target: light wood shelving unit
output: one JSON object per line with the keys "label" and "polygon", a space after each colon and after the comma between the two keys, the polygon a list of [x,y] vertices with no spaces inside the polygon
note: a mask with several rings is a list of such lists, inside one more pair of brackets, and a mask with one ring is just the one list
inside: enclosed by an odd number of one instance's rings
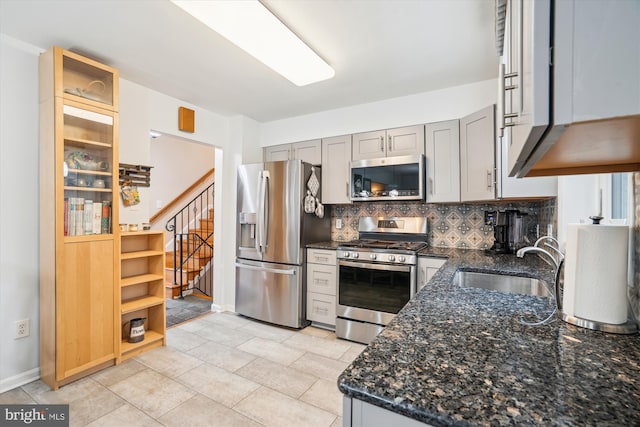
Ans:
{"label": "light wood shelving unit", "polygon": [[[118,223],[118,70],[58,47],[53,47],[40,56],[39,72],[40,135],[40,368],[42,381],[54,389],[110,365],[114,364],[118,355],[118,337],[115,319],[118,309],[116,272],[118,267],[119,233],[112,225]],[[72,231],[69,207],[72,199],[79,206],[95,205],[95,216],[87,213]],[[73,153],[83,160],[83,164],[72,164]],[[108,213],[109,220],[101,220],[102,213]]]}
{"label": "light wood shelving unit", "polygon": [[[164,285],[165,250],[164,231],[140,231],[138,232],[122,232],[120,240],[120,258],[119,293],[121,298],[119,315],[120,323],[120,348],[118,362],[122,361],[148,350],[166,344],[166,309]],[[135,318],[145,318],[145,331],[144,340],[136,343],[128,343],[128,322]]]}

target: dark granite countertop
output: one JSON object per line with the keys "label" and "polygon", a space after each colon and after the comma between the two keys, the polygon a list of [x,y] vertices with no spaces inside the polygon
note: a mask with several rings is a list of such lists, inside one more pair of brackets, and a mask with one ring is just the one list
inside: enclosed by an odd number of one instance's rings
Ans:
{"label": "dark granite countertop", "polygon": [[308,244],[307,243],[306,248],[323,249],[331,250],[335,250],[339,247],[341,243],[345,243],[344,242],[334,241],[325,241],[323,242],[319,242]]}
{"label": "dark granite countertop", "polygon": [[542,326],[527,326],[520,321],[542,319],[553,312],[552,298],[508,294],[459,286],[452,278],[457,270],[494,272],[540,278],[552,284],[554,270],[537,256],[528,254],[523,260],[511,255],[491,255],[483,251],[429,248],[420,254],[426,256],[445,256],[449,259],[428,284],[401,311],[385,329],[349,366],[339,377],[338,387],[345,394],[435,426],[496,425],[556,425],[579,426],[591,425],[622,426],[640,425],[640,335],[615,335],[578,328],[558,320]]}

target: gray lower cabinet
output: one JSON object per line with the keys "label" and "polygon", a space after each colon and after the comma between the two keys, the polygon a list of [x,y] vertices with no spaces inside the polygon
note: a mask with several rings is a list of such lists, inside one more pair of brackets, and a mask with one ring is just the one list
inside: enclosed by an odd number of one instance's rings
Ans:
{"label": "gray lower cabinet", "polygon": [[358,399],[343,396],[343,427],[387,427],[391,426],[414,427],[424,427],[429,425],[397,413],[367,403]]}
{"label": "gray lower cabinet", "polygon": [[423,257],[418,257],[418,277],[417,290],[419,290],[423,287],[430,281],[433,276],[442,266],[446,261],[446,259],[439,258]]}
{"label": "gray lower cabinet", "polygon": [[335,328],[336,320],[337,269],[336,250],[316,249],[307,249],[307,311],[307,319],[317,325],[331,328]]}

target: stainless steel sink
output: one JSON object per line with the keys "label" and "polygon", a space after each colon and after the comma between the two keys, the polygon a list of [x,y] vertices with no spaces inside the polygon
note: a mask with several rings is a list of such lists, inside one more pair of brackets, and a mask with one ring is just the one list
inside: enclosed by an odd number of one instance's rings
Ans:
{"label": "stainless steel sink", "polygon": [[550,296],[543,282],[537,279],[517,276],[486,273],[462,271],[458,271],[455,275],[455,280],[461,287],[470,288],[478,288],[502,292],[536,296]]}

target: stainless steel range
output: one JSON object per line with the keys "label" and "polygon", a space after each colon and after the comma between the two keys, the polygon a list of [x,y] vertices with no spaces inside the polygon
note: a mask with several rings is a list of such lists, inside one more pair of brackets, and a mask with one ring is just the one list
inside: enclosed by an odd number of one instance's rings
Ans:
{"label": "stainless steel range", "polygon": [[337,252],[339,274],[336,331],[337,337],[367,344],[379,333],[414,295],[416,291],[417,275],[417,252],[427,246],[427,219],[422,217],[362,217],[359,221],[359,240],[345,243],[338,247]]}

